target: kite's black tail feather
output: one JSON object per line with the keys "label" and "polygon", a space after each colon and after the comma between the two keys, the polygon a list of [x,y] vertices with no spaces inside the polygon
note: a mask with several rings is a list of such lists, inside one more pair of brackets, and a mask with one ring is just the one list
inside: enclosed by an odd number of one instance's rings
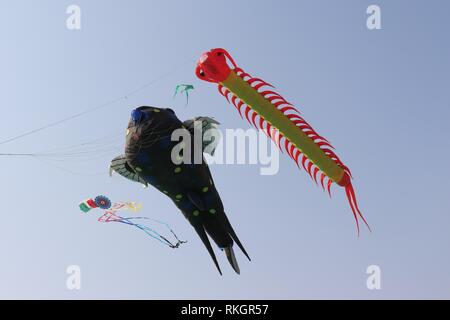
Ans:
{"label": "kite's black tail feather", "polygon": [[225,214],[223,215],[224,219],[225,227],[227,231],[238,246],[248,259],[250,262],[251,260],[251,259],[240,241],[233,228],[226,215]]}
{"label": "kite's black tail feather", "polygon": [[208,237],[205,231],[204,226],[200,224],[201,225],[194,226],[195,229],[197,233],[201,239],[207,249],[217,268],[220,274],[221,276],[222,274],[222,273],[216,257],[214,253],[213,249],[211,245]]}
{"label": "kite's black tail feather", "polygon": [[240,274],[240,269],[236,258],[234,253],[233,246],[231,245],[226,247],[225,246],[224,250],[227,258],[230,264],[234,270],[237,274]]}

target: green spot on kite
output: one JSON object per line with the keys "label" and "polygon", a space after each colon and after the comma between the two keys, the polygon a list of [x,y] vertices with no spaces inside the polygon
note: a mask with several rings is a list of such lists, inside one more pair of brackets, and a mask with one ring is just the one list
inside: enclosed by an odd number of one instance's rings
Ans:
{"label": "green spot on kite", "polygon": [[201,213],[197,210],[195,210],[194,212],[193,210],[193,215],[196,216],[197,216]]}
{"label": "green spot on kite", "polygon": [[136,167],[134,168],[136,172],[142,172],[142,169],[140,167]]}
{"label": "green spot on kite", "polygon": [[181,167],[176,167],[174,171],[176,173],[180,173],[182,171]]}
{"label": "green spot on kite", "polygon": [[207,191],[208,193],[209,188],[208,187],[204,187],[202,190],[202,192],[206,193]]}
{"label": "green spot on kite", "polygon": [[211,209],[208,211],[212,214],[215,214],[216,212],[216,210],[215,209]]}
{"label": "green spot on kite", "polygon": [[183,196],[181,194],[177,194],[176,197],[176,199],[182,199]]}

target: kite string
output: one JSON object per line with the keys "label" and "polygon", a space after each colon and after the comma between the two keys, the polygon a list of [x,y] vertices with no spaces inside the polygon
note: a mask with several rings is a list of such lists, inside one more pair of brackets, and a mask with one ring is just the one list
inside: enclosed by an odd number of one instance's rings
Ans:
{"label": "kite string", "polygon": [[[115,139],[119,136],[117,135],[113,137],[105,137],[93,139],[83,143],[69,146],[67,147],[61,147],[49,149],[40,152],[30,153],[0,153],[0,156],[10,156],[17,157],[21,156],[25,157],[29,157],[39,161],[46,165],[77,176],[97,176],[106,174],[106,172],[83,173],[74,171],[56,164],[55,162],[62,163],[60,162],[78,161],[76,162],[85,161],[89,161],[102,158],[109,154],[114,150],[120,152],[119,147],[112,146],[112,145],[102,149],[95,149],[96,145],[94,143],[100,144],[102,139],[106,139],[110,138]],[[162,135],[153,142],[154,143],[162,139],[170,137],[172,135]],[[168,131],[166,130],[159,130],[154,133],[160,133]],[[114,141],[110,141],[109,144],[117,143]],[[82,147],[87,145],[88,148],[80,149]],[[73,148],[79,148],[78,151]],[[89,148],[93,148],[91,151]]]}
{"label": "kite string", "polygon": [[105,171],[103,172],[85,173],[77,172],[60,166],[53,163],[49,159],[45,159],[31,155],[31,157],[37,160],[50,167],[52,167],[58,169],[58,170],[66,172],[76,176],[86,176],[88,177],[104,175],[108,172]]}
{"label": "kite string", "polygon": [[172,244],[172,243],[160,234],[154,230],[146,226],[129,221],[126,217],[120,220],[113,220],[109,222],[117,222],[126,224],[134,226],[143,231],[148,235],[158,241],[173,248],[176,246]]}
{"label": "kite string", "polygon": [[71,149],[79,148],[85,146],[91,146],[95,147],[95,145],[102,144],[102,145],[114,143],[116,141],[122,136],[122,135],[123,134],[116,131],[112,134],[98,138],[93,139],[80,143],[62,147],[56,147],[49,149],[43,150],[35,153],[42,154],[50,154],[55,153],[62,152],[65,150],[73,150]]}
{"label": "kite string", "polygon": [[47,124],[43,126],[34,129],[23,133],[13,137],[0,141],[0,145],[6,144],[13,141],[18,140],[25,137],[41,131],[45,130],[63,123],[96,111],[103,108],[110,106],[123,100],[127,100],[130,96],[134,95],[151,86],[155,84],[161,80],[169,76],[182,68],[193,60],[190,59],[172,69],[168,72],[163,74],[149,82],[131,91],[124,95],[88,109],[83,111],[61,119]]}
{"label": "kite string", "polygon": [[[172,248],[178,248],[182,244],[187,242],[185,241],[181,241],[167,223],[161,221],[146,217],[129,217],[127,218],[119,216],[116,212],[120,210],[129,208],[129,203],[119,203],[114,204],[112,208],[104,213],[98,220],[100,222],[114,222],[121,223],[133,226],[143,231],[148,235],[158,241]],[[150,220],[166,226],[167,228],[173,235],[178,243],[174,244],[159,233],[155,230],[147,226],[137,223],[130,220],[140,220]]]}
{"label": "kite string", "polygon": [[[118,222],[134,226],[140,229],[153,238],[167,245],[172,248],[177,248],[181,244],[187,241],[181,241],[177,236],[173,230],[165,223],[161,222],[157,220],[145,217],[132,217],[126,218],[113,214],[119,220],[111,220],[107,222]],[[147,226],[129,221],[132,220],[136,220],[138,219],[151,220],[155,222],[159,222],[161,224],[165,225],[175,238],[178,243],[174,244],[159,233],[155,230]]]}

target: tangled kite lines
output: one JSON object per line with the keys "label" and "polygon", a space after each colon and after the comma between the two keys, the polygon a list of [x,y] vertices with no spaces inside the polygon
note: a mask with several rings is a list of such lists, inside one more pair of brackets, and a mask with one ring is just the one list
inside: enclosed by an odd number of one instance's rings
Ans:
{"label": "tangled kite lines", "polygon": [[[107,197],[99,194],[95,199],[90,198],[80,203],[79,206],[80,210],[86,213],[96,208],[104,210],[104,212],[102,216],[98,218],[98,221],[104,223],[114,222],[129,225],[139,229],[145,232],[149,236],[163,244],[171,248],[177,248],[182,244],[187,242],[179,239],[175,233],[167,223],[146,217],[124,217],[119,215],[118,212],[122,210],[128,210],[134,212],[141,211],[142,205],[134,202],[119,202],[112,204],[111,200]],[[140,223],[136,223],[137,220],[148,221],[164,226],[170,234],[175,240],[168,240],[169,236],[164,236],[154,228]]]}

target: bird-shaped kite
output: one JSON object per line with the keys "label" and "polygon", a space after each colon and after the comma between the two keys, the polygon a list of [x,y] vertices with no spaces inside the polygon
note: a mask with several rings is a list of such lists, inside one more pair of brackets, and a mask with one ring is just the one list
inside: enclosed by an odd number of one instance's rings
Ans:
{"label": "bird-shaped kite", "polygon": [[[241,273],[233,250],[233,244],[236,243],[250,261],[250,259],[228,219],[208,166],[204,160],[202,154],[205,144],[201,139],[201,144],[196,143],[196,128],[215,130],[218,123],[211,118],[201,117],[183,122],[178,119],[173,110],[146,106],[142,106],[132,111],[127,130],[125,154],[112,160],[111,169],[131,180],[141,183],[145,185],[150,184],[173,201],[196,231],[206,247],[220,274],[222,273],[208,237],[208,234],[220,249],[224,251],[231,265],[236,272]],[[180,134],[185,138],[181,142],[171,139],[176,134]],[[182,143],[184,146],[179,153],[174,152]],[[196,122],[202,122],[203,126],[196,126]],[[200,152],[200,161],[195,161],[197,156]]]}

